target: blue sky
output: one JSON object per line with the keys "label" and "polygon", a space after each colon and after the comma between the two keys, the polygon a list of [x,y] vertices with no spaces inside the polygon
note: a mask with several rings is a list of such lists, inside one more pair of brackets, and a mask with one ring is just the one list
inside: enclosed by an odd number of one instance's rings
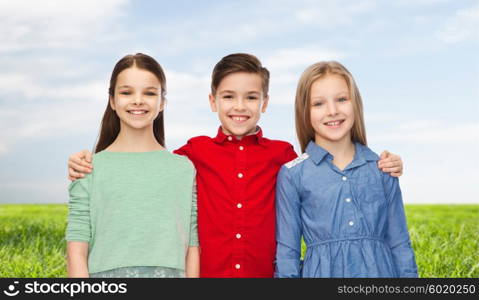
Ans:
{"label": "blue sky", "polygon": [[363,98],[369,146],[377,152],[386,149],[401,155],[405,164],[405,173],[400,180],[405,203],[479,203],[479,181],[476,171],[479,165],[479,6],[477,1],[420,0],[366,1],[82,1],[0,1],[0,174],[0,203],[67,203],[66,161],[69,155],[82,149],[92,149],[98,133],[100,120],[107,102],[108,80],[115,62],[128,53],[144,52],[156,58],[166,71],[168,84],[166,116],[166,139],[168,149],[174,150],[195,135],[215,135],[219,122],[208,106],[209,81],[214,64],[225,55],[241,51],[255,54],[271,72],[270,104],[260,123],[267,137],[289,141],[300,151],[295,137],[293,111],[295,87],[301,73],[308,65],[321,60],[339,60],[353,73]]}

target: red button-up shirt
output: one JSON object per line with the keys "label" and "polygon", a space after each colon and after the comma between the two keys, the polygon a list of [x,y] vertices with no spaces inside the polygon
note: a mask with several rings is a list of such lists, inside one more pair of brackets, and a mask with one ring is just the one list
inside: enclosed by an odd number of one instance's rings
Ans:
{"label": "red button-up shirt", "polygon": [[201,250],[200,259],[200,277],[272,277],[274,272],[274,261],[276,245],[275,236],[275,189],[277,174],[282,165],[297,157],[292,145],[284,141],[270,140],[263,137],[261,128],[256,134],[244,137],[240,140],[224,134],[220,127],[215,138],[201,136],[192,138],[182,147],[175,151],[176,154],[185,155],[193,162],[197,171],[198,231]]}

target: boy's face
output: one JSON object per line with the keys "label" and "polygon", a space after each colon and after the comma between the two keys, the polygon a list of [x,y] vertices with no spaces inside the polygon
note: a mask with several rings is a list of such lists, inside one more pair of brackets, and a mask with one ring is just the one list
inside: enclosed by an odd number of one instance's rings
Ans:
{"label": "boy's face", "polygon": [[217,112],[221,123],[223,132],[228,135],[233,135],[240,139],[244,136],[254,133],[256,130],[257,124],[260,118],[260,114],[265,112],[268,102],[268,96],[263,95],[262,80],[260,75],[254,73],[238,72],[224,77],[218,85],[215,95],[209,95],[209,99],[212,111]]}

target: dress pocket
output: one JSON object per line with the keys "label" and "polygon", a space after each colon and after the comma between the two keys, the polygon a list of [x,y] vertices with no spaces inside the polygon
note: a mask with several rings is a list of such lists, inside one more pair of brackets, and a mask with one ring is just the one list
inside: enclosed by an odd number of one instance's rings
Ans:
{"label": "dress pocket", "polygon": [[374,203],[381,202],[385,201],[385,196],[383,187],[382,183],[374,180],[368,179],[362,179],[357,182],[352,189],[355,191],[355,194],[359,203]]}

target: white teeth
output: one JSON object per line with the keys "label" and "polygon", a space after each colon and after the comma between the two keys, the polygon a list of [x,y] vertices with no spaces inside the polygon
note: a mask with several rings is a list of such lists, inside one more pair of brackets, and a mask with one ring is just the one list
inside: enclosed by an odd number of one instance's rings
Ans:
{"label": "white teeth", "polygon": [[329,126],[338,126],[340,123],[340,121],[336,121],[334,122],[327,122],[326,125]]}
{"label": "white teeth", "polygon": [[248,119],[245,117],[234,117],[232,118],[236,121],[242,121]]}
{"label": "white teeth", "polygon": [[129,113],[137,115],[141,114],[145,114],[147,112],[145,111],[129,111]]}

